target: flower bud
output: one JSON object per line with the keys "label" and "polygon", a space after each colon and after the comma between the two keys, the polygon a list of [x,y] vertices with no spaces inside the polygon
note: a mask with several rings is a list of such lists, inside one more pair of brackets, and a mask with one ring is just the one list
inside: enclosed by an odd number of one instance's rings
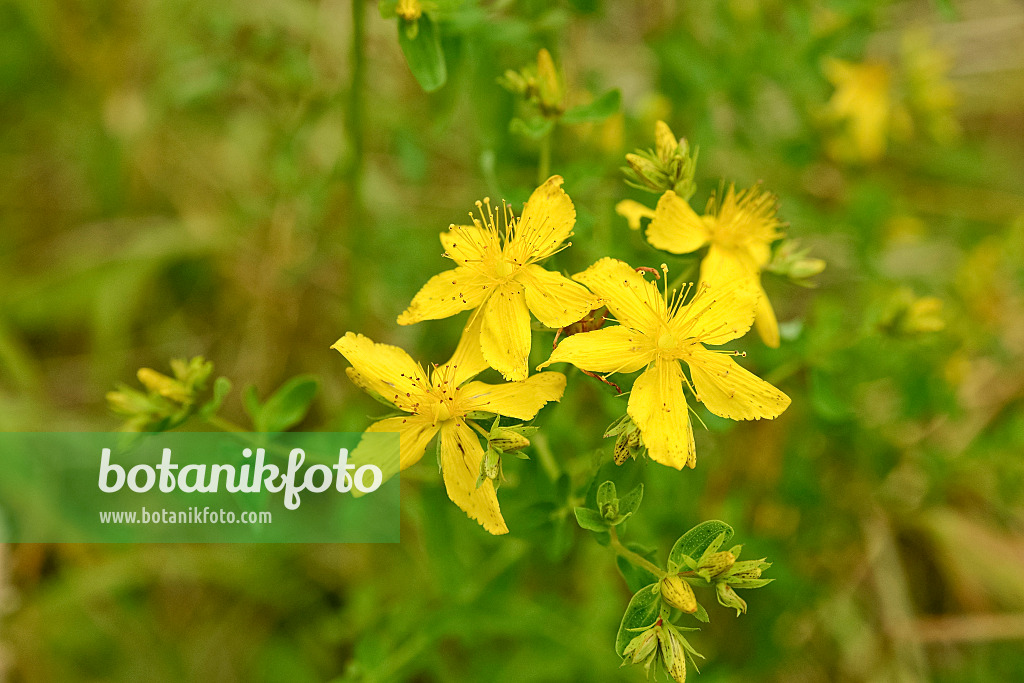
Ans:
{"label": "flower bud", "polygon": [[654,190],[660,190],[664,184],[664,175],[652,161],[642,156],[632,153],[626,153],[626,161],[635,173],[637,178],[643,183]]}
{"label": "flower bud", "polygon": [[706,572],[708,576],[713,578],[721,574],[731,568],[736,561],[736,556],[731,552],[725,551],[710,554],[705,558],[698,567],[698,571]]}
{"label": "flower bud", "polygon": [[660,585],[662,599],[670,606],[687,613],[693,613],[697,611],[698,605],[693,589],[685,580],[676,575],[667,576],[661,580]]}
{"label": "flower bud", "polygon": [[667,124],[660,120],[656,122],[655,136],[657,157],[661,160],[663,164],[668,164],[679,150],[680,143]]}
{"label": "flower bud", "polygon": [[632,639],[625,649],[623,653],[624,660],[628,663],[637,664],[643,664],[656,654],[659,643],[659,630],[656,626],[648,629]]}
{"label": "flower bud", "polygon": [[737,594],[733,588],[723,581],[716,583],[716,592],[719,603],[723,606],[733,608],[737,610],[737,616],[742,613],[746,613],[746,602]]}
{"label": "flower bud", "polygon": [[537,84],[540,109],[546,113],[562,113],[563,88],[550,53],[543,48],[538,52],[537,63]]}
{"label": "flower bud", "polygon": [[673,628],[670,627],[666,629],[662,638],[662,653],[666,670],[672,679],[678,683],[685,683],[686,671],[685,651],[680,638]]}
{"label": "flower bud", "polygon": [[192,399],[191,393],[180,382],[149,368],[141,368],[137,374],[138,379],[148,390],[180,403],[189,403]]}
{"label": "flower bud", "polygon": [[502,452],[507,452],[519,450],[530,445],[530,441],[523,435],[511,429],[497,428],[491,432],[489,440],[490,447]]}
{"label": "flower bud", "polygon": [[816,258],[804,258],[798,260],[790,266],[788,275],[792,278],[797,280],[809,278],[819,274],[826,268],[826,261]]}

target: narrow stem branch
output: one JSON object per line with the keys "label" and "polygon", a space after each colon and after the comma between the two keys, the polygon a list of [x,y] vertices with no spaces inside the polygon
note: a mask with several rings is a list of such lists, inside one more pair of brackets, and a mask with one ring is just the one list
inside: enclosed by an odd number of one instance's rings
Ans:
{"label": "narrow stem branch", "polygon": [[666,572],[642,556],[624,546],[619,539],[615,527],[609,527],[610,540],[610,544],[617,554],[621,556],[631,563],[648,571],[659,579],[666,577]]}
{"label": "narrow stem branch", "polygon": [[549,131],[540,141],[540,152],[538,170],[538,184],[543,183],[550,176],[551,144],[552,132]]}
{"label": "narrow stem branch", "polygon": [[205,418],[207,423],[223,431],[237,433],[245,433],[249,431],[234,423],[217,415],[214,415],[209,417]]}

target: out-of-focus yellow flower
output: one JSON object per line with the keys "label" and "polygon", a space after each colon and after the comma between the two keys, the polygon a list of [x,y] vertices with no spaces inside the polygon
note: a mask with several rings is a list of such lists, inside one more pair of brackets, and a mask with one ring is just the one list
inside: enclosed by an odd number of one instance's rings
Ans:
{"label": "out-of-focus yellow flower", "polygon": [[418,292],[405,312],[398,317],[397,324],[406,325],[426,320],[446,318],[468,309],[479,308],[481,316],[479,342],[485,360],[509,381],[520,381],[528,376],[528,358],[531,347],[530,312],[547,327],[559,328],[572,324],[600,306],[600,299],[578,284],[537,264],[567,246],[566,240],[571,236],[576,214],[572,201],[561,187],[563,178],[553,175],[531,195],[519,220],[507,207],[496,209],[486,200],[477,204],[479,216],[470,227],[453,225],[441,237],[446,256],[456,263],[457,267],[434,276]]}
{"label": "out-of-focus yellow flower", "polygon": [[828,140],[827,150],[830,156],[837,161],[872,162],[881,158],[885,153],[893,121],[893,103],[891,91],[892,76],[888,66],[880,62],[855,63],[831,58],[825,64],[825,75],[835,88],[835,92],[824,108],[823,115],[826,122],[838,128],[836,134]]}
{"label": "out-of-focus yellow flower", "polygon": [[926,34],[919,32],[908,32],[902,39],[902,66],[906,88],[907,105],[928,135],[937,142],[944,144],[954,141],[960,135],[960,126],[953,113],[957,101],[956,92],[948,78],[951,62],[949,55],[931,44]]}
{"label": "out-of-focus yellow flower", "polygon": [[[539,369],[556,362],[568,362],[583,370],[607,374],[645,370],[634,382],[627,407],[628,415],[639,429],[652,460],[678,469],[695,466],[695,447],[684,387],[689,385],[696,398],[714,414],[736,420],[775,418],[791,403],[788,396],[739,366],[729,356],[735,353],[706,349],[705,344],[719,345],[746,334],[753,322],[757,295],[745,278],[733,277],[713,287],[701,282],[689,303],[683,303],[691,288],[674,292],[672,298],[624,262],[606,257],[573,277],[601,296],[619,325],[574,335],[565,339]],[[685,377],[679,360],[689,366],[691,378]]]}
{"label": "out-of-focus yellow flower", "polygon": [[703,216],[699,216],[688,203],[671,191],[665,193],[659,201],[646,233],[649,242],[656,248],[678,254],[690,253],[710,243],[707,254],[702,261],[700,279],[716,291],[727,285],[731,279],[739,277],[757,294],[757,331],[766,345],[775,348],[779,345],[778,323],[773,309],[760,283],[760,273],[770,260],[772,242],[782,237],[782,224],[777,217],[777,201],[774,195],[757,187],[737,192],[730,186],[722,197],[711,195]]}
{"label": "out-of-focus yellow flower", "polygon": [[398,16],[407,21],[416,21],[423,15],[423,8],[419,0],[398,0],[395,11]]}
{"label": "out-of-focus yellow flower", "polygon": [[347,374],[356,385],[387,400],[407,415],[382,419],[371,425],[366,432],[398,432],[400,436],[400,468],[405,469],[421,459],[428,444],[439,434],[440,440],[440,466],[449,498],[491,534],[505,534],[508,530],[500,511],[493,482],[485,477],[478,485],[484,451],[475,432],[466,419],[469,412],[480,411],[525,420],[532,419],[547,402],[560,400],[565,386],[565,376],[554,371],[537,374],[522,382],[494,385],[469,380],[488,366],[481,354],[478,340],[482,315],[478,313],[470,321],[452,358],[428,373],[400,348],[374,342],[362,335],[349,332],[333,345],[351,364]]}

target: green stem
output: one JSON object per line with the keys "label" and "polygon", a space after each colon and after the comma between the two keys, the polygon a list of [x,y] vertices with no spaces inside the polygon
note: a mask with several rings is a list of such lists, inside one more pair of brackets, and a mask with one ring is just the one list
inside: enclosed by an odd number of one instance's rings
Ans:
{"label": "green stem", "polygon": [[207,423],[223,431],[237,433],[245,433],[249,431],[238,425],[217,415],[214,415],[209,417],[205,418]]}
{"label": "green stem", "polygon": [[352,0],[351,75],[349,94],[347,125],[349,137],[350,155],[349,179],[356,216],[359,219],[362,208],[362,185],[364,150],[364,132],[363,128],[364,110],[363,98],[365,87],[365,0]]}
{"label": "green stem", "polygon": [[550,176],[551,148],[551,144],[552,132],[549,131],[540,141],[540,152],[538,170],[538,184],[542,184]]}
{"label": "green stem", "polygon": [[615,527],[609,527],[610,540],[610,544],[617,554],[621,556],[631,563],[648,571],[659,579],[666,577],[666,572],[640,555],[624,546],[619,539]]}

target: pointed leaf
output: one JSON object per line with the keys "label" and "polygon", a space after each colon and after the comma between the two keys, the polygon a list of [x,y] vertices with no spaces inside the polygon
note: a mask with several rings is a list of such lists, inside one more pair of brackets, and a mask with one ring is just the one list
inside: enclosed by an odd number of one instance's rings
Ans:
{"label": "pointed leaf", "polygon": [[714,520],[704,522],[689,530],[677,540],[669,554],[669,562],[681,567],[685,563],[683,559],[684,555],[694,559],[700,558],[706,550],[720,535],[724,534],[723,545],[733,536],[733,530],[731,526],[721,521]]}

